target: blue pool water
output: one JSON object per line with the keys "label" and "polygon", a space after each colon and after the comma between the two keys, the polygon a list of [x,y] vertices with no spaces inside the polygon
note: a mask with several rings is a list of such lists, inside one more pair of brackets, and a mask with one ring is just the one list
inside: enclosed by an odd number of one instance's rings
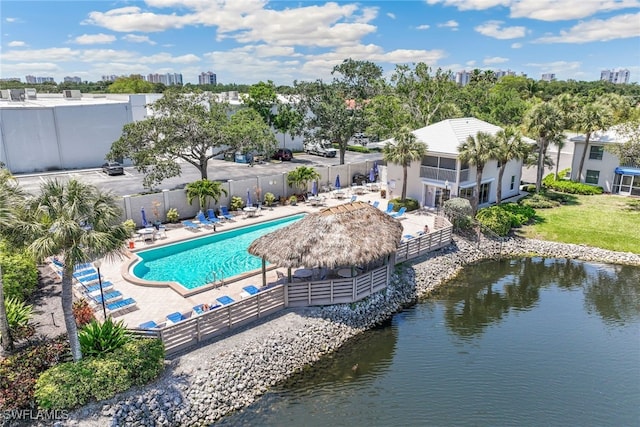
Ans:
{"label": "blue pool water", "polygon": [[217,233],[199,238],[138,252],[137,255],[142,259],[134,266],[132,271],[135,276],[144,280],[157,281],[176,281],[188,289],[193,289],[223,278],[228,278],[252,270],[261,268],[262,260],[248,253],[247,249],[252,242],[262,236],[292,223],[302,218],[302,214]]}

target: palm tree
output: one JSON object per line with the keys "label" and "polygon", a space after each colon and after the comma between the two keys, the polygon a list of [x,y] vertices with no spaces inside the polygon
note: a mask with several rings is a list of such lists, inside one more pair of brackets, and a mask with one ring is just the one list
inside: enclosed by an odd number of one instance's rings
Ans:
{"label": "palm tree", "polygon": [[[18,218],[16,207],[24,200],[24,194],[15,181],[8,170],[0,167],[0,236],[6,236],[11,227],[14,226]],[[2,268],[0,264],[0,323],[1,351],[7,353],[11,352],[14,348],[12,336],[9,327],[5,303],[4,294]]]}
{"label": "palm tree", "polygon": [[496,140],[494,136],[485,132],[479,131],[475,137],[472,135],[468,136],[466,141],[458,145],[459,159],[462,163],[467,163],[476,167],[476,185],[472,206],[474,217],[477,212],[479,203],[481,184],[483,171],[486,164],[489,160],[497,158],[497,151]]}
{"label": "palm tree", "polygon": [[587,153],[589,150],[589,145],[590,139],[593,133],[599,130],[606,130],[613,122],[613,115],[610,110],[602,104],[596,102],[584,106],[578,114],[576,121],[577,130],[585,133],[585,146],[581,158],[576,179],[579,183],[581,181],[582,173]]}
{"label": "palm tree", "polygon": [[289,172],[287,176],[287,181],[289,185],[297,188],[303,191],[307,188],[307,184],[312,181],[316,180],[320,178],[320,174],[314,169],[309,167],[304,166],[300,166],[293,170]]}
{"label": "palm tree", "polygon": [[398,131],[394,133],[394,141],[386,144],[383,149],[383,157],[385,161],[403,166],[403,182],[402,187],[401,200],[406,200],[407,178],[407,171],[412,162],[421,160],[426,154],[428,149],[426,144],[417,140],[415,136],[407,126],[403,126]]}
{"label": "palm tree", "polygon": [[518,159],[524,159],[530,151],[531,147],[523,141],[521,133],[514,126],[508,126],[506,129],[498,131],[495,137],[497,146],[496,149],[496,158],[500,164],[497,188],[497,198],[496,203],[500,205],[502,194],[502,182],[507,163],[511,160]]}
{"label": "palm tree", "polygon": [[65,184],[54,180],[43,183],[39,194],[28,207],[20,226],[23,235],[33,239],[27,248],[39,260],[43,260],[47,257],[59,256],[64,264],[62,282],[62,306],[67,333],[74,361],[80,360],[82,356],[72,307],[73,299],[73,273],[75,265],[93,261],[104,256],[113,257],[123,255],[129,233],[121,221],[121,212],[111,194],[102,192],[95,187],[72,180]]}
{"label": "palm tree", "polygon": [[561,114],[556,106],[549,102],[545,102],[536,105],[528,112],[525,118],[525,127],[530,135],[535,138],[538,144],[537,167],[536,190],[538,193],[541,188],[547,150],[550,142],[558,140],[562,135],[564,125]]}
{"label": "palm tree", "polygon": [[222,183],[218,181],[210,181],[207,179],[203,179],[187,184],[186,189],[187,200],[190,205],[195,197],[199,199],[200,210],[204,212],[210,206],[207,200],[210,196],[214,201],[214,204],[217,204],[223,193],[226,197],[229,193],[222,187]]}
{"label": "palm tree", "polygon": [[[575,95],[568,93],[563,93],[553,98],[551,101],[558,109],[563,120],[563,129],[574,129],[577,112],[579,109],[579,100]],[[564,135],[561,135],[550,142],[558,147],[556,162],[555,179],[558,180],[559,178],[558,174],[561,151],[565,143],[565,139]]]}

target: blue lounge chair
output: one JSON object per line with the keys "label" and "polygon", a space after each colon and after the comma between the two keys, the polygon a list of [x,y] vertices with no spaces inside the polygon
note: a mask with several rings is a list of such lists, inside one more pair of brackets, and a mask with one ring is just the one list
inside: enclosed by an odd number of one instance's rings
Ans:
{"label": "blue lounge chair", "polygon": [[193,231],[197,231],[199,229],[199,225],[189,220],[185,220],[183,221],[182,222],[183,226],[188,229]]}
{"label": "blue lounge chair", "polygon": [[220,206],[220,210],[221,216],[228,220],[230,220],[234,218],[234,216],[233,215],[229,213],[228,208],[225,206]]}
{"label": "blue lounge chair", "polygon": [[73,273],[73,277],[79,280],[89,276],[97,276],[98,273],[96,269],[92,268],[87,268],[89,269],[85,269],[77,271]]}
{"label": "blue lounge chair", "polygon": [[400,211],[390,214],[393,218],[399,218],[403,216],[406,211],[406,207],[402,207],[398,210]]}
{"label": "blue lounge chair", "polygon": [[377,200],[375,201],[374,201],[372,206],[375,208],[378,208],[380,202]]}
{"label": "blue lounge chair", "polygon": [[173,323],[177,323],[186,318],[179,312],[174,312],[176,313],[172,313],[166,316],[167,321]]}
{"label": "blue lounge chair", "polygon": [[155,321],[151,320],[151,321],[146,322],[139,325],[139,329],[153,329],[159,327],[159,326]]}
{"label": "blue lounge chair", "polygon": [[350,202],[351,203],[355,202],[357,200],[357,196],[356,195],[352,195]]}
{"label": "blue lounge chair", "polygon": [[216,299],[219,302],[223,305],[227,305],[232,303],[235,302],[231,297],[225,295]]}
{"label": "blue lounge chair", "polygon": [[111,303],[106,305],[106,309],[111,313],[115,313],[115,312],[135,306],[136,302],[133,298],[129,298]]}
{"label": "blue lounge chair", "polygon": [[[81,283],[80,284],[81,288],[88,294],[89,294],[100,291],[100,283],[92,284],[93,285],[88,285]],[[102,282],[102,287],[103,291],[109,291],[112,287],[113,289],[113,284],[109,281],[104,281],[106,282]]]}
{"label": "blue lounge chair", "polygon": [[250,286],[243,287],[243,290],[247,292],[248,294],[253,295],[257,294],[259,291],[259,290],[256,286],[252,285],[248,285]]}
{"label": "blue lounge chair", "polygon": [[394,204],[390,202],[387,205],[387,207],[385,213],[390,214],[394,211],[393,210]]}
{"label": "blue lounge chair", "polygon": [[[119,290],[115,290],[104,294],[104,299],[105,303],[114,302],[117,298],[122,298],[122,294]],[[98,304],[102,304],[102,300],[103,300],[101,295],[98,295],[91,298]],[[104,289],[103,287],[103,291],[104,293]]]}
{"label": "blue lounge chair", "polygon": [[202,211],[201,211],[197,214],[196,218],[200,223],[200,224],[205,226],[206,227],[210,227],[214,225],[215,224],[207,219]]}
{"label": "blue lounge chair", "polygon": [[75,277],[76,280],[85,285],[91,283],[95,282],[99,280],[99,276],[96,272],[95,274],[79,277]]}
{"label": "blue lounge chair", "polygon": [[220,219],[216,217],[214,209],[208,209],[207,212],[207,219],[213,223],[219,223],[220,221]]}

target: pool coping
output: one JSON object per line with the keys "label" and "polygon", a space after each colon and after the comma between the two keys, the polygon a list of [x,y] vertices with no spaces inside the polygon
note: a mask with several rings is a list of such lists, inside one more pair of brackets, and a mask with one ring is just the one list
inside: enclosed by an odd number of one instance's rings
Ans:
{"label": "pool coping", "polygon": [[[129,250],[130,253],[129,260],[121,265],[120,272],[123,279],[132,284],[139,286],[157,288],[170,288],[179,295],[185,298],[215,289],[223,286],[227,284],[239,281],[262,274],[263,268],[254,269],[232,277],[222,280],[217,283],[211,283],[192,289],[188,289],[178,282],[174,281],[152,281],[139,278],[131,273],[132,266],[143,259],[135,253],[151,248],[140,248]],[[195,236],[193,237],[186,237],[155,246],[154,249],[182,242],[204,237],[206,236]],[[299,213],[277,216],[269,220],[270,221],[298,215],[301,213],[308,214],[311,212],[303,211]],[[277,265],[265,266],[264,271],[270,271],[279,267]],[[232,229],[240,228],[251,225],[247,224],[236,227]]]}

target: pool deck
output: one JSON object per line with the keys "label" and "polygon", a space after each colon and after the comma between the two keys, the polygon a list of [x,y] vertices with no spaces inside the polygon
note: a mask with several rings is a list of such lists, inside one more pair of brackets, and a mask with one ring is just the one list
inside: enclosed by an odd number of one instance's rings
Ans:
{"label": "pool deck", "polygon": [[[100,270],[104,280],[112,282],[115,290],[119,290],[124,298],[134,298],[136,302],[134,309],[113,313],[115,320],[123,320],[128,327],[136,327],[140,324],[152,320],[159,324],[165,322],[167,315],[176,312],[186,313],[191,311],[193,307],[202,304],[214,305],[217,298],[227,295],[236,301],[242,299],[243,286],[253,285],[259,288],[263,285],[261,273],[190,296],[184,297],[169,287],[153,287],[137,285],[125,279],[122,266],[128,265],[136,251],[214,233],[213,229],[201,227],[198,231],[190,230],[179,224],[167,228],[166,235],[158,238],[154,241],[135,241],[135,248],[128,253],[129,258],[121,259],[103,259]],[[313,206],[307,203],[300,203],[296,206],[278,206],[271,209],[263,208],[254,218],[241,214],[232,220],[217,225],[218,232],[296,214],[317,212],[325,206]],[[424,210],[405,213],[400,221],[404,228],[403,235],[416,233],[423,230],[425,223],[434,231],[434,215]],[[380,198],[380,192],[372,192],[357,196],[359,201],[367,201],[372,203],[377,199],[380,203],[379,209],[385,209],[388,201]],[[326,206],[333,206],[349,202],[350,198],[344,199],[335,199],[330,197],[329,193],[323,193],[327,196]],[[267,284],[277,282],[276,269],[267,272]],[[102,318],[102,310],[99,306],[95,316]],[[286,275],[286,268],[278,269]]]}

